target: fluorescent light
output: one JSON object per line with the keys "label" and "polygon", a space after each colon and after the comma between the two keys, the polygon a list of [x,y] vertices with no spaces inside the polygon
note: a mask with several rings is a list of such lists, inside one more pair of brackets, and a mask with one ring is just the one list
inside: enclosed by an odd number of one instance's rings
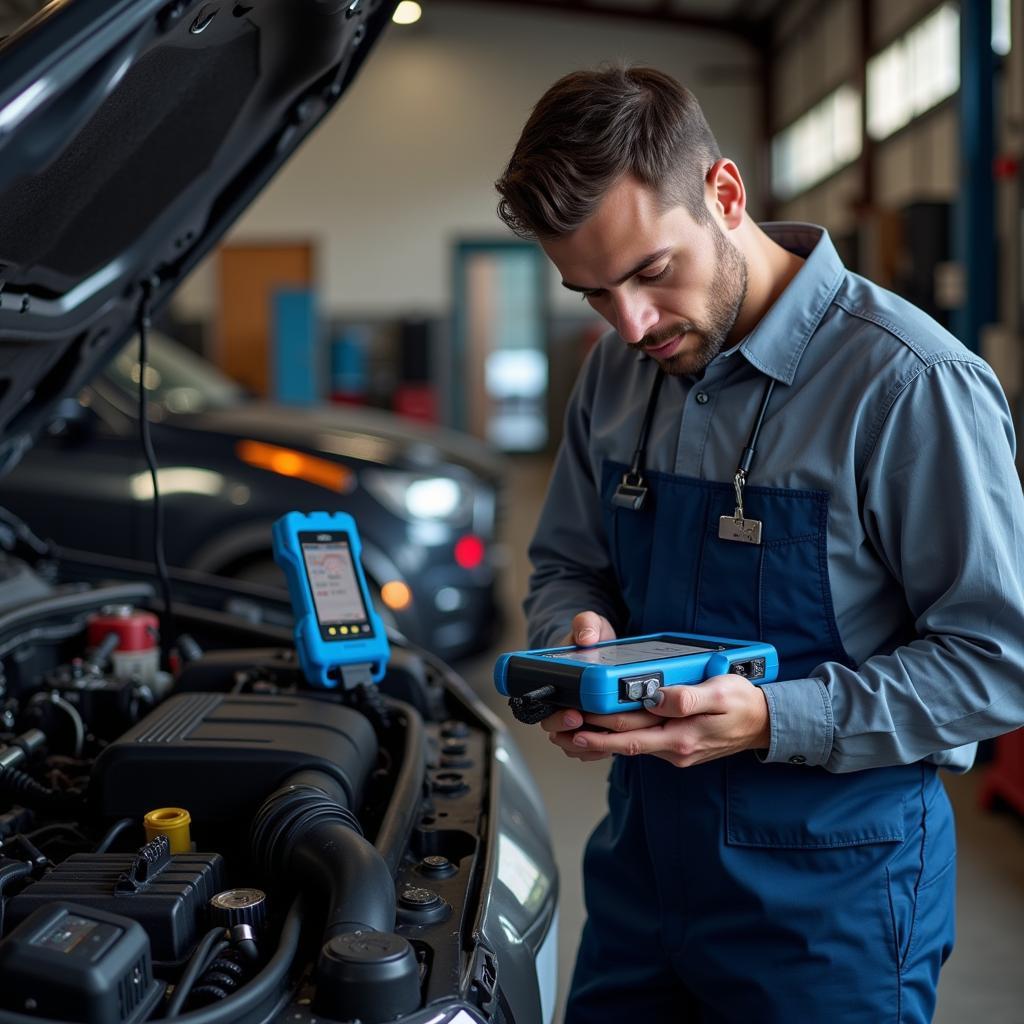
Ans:
{"label": "fluorescent light", "polygon": [[403,0],[398,5],[393,15],[392,19],[396,24],[405,25],[410,25],[415,23],[420,20],[422,13],[421,5],[413,0]]}

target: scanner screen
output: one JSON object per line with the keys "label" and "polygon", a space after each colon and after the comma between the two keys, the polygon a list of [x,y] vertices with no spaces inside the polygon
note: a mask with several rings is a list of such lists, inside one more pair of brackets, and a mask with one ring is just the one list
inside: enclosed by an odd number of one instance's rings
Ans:
{"label": "scanner screen", "polygon": [[541,656],[546,658],[598,665],[613,666],[664,660],[692,654],[702,654],[723,649],[725,645],[714,643],[701,644],[695,639],[685,643],[671,638],[657,638],[641,641],[630,641],[599,646],[545,653]]}
{"label": "scanner screen", "polygon": [[[369,621],[356,573],[351,549],[347,539],[333,538],[326,542],[302,542],[301,547],[313,597],[318,621],[322,627],[331,624],[343,624],[347,627],[360,627]],[[352,632],[370,632],[361,628]]]}

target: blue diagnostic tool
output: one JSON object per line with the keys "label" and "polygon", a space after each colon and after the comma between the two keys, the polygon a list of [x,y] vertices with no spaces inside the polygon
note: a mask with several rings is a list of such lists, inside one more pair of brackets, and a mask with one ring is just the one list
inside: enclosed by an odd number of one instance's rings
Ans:
{"label": "blue diagnostic tool", "polygon": [[302,668],[310,685],[326,688],[349,688],[383,678],[390,653],[384,626],[372,603],[360,562],[360,541],[354,518],[344,513],[315,512],[306,514],[291,511],[273,524],[273,556],[285,573],[295,617],[295,640]]}
{"label": "blue diagnostic tool", "polygon": [[563,707],[601,714],[637,710],[663,686],[698,683],[715,675],[736,673],[757,684],[773,681],[778,674],[778,655],[771,644],[675,633],[661,633],[604,642],[591,647],[565,647],[501,654],[495,666],[494,677],[497,690],[510,698],[509,703],[517,719],[532,724]]}

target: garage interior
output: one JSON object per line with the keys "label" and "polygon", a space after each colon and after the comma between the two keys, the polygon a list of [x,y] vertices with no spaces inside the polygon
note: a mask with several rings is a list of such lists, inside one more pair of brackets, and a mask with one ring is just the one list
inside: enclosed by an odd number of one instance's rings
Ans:
{"label": "garage interior", "polygon": [[[494,185],[536,97],[566,71],[618,59],[662,68],[695,91],[723,148],[743,171],[755,220],[809,221],[827,227],[846,266],[912,300],[988,361],[996,371],[1022,432],[1024,404],[1024,0],[463,0],[423,0],[415,23],[392,25],[343,101],[181,288],[157,327],[255,395],[291,406],[299,425],[316,404],[387,410],[410,422],[466,432],[493,448],[503,466],[495,548],[499,623],[488,647],[458,659],[456,669],[510,727],[545,795],[560,873],[559,1007],[563,1001],[583,918],[580,851],[604,807],[606,765],[569,762],[539,731],[516,724],[491,683],[495,657],[527,645],[521,605],[530,572],[526,552],[560,436],[563,412],[577,370],[603,329],[600,318],[565,290],[537,247],[514,239],[496,219]],[[968,775],[944,777],[958,816],[958,944],[942,975],[936,1021],[1024,1024],[1024,805],[985,790],[998,754],[990,743]],[[0,36],[42,6],[28,0],[0,0]]]}

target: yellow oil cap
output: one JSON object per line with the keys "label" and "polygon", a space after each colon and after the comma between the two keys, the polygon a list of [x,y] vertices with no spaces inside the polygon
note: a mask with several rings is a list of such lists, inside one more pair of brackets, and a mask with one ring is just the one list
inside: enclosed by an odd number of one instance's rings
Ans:
{"label": "yellow oil cap", "polygon": [[144,817],[144,830],[148,842],[160,835],[166,836],[170,846],[170,852],[174,854],[191,852],[190,824],[191,820],[189,812],[181,808],[168,807],[151,810]]}

